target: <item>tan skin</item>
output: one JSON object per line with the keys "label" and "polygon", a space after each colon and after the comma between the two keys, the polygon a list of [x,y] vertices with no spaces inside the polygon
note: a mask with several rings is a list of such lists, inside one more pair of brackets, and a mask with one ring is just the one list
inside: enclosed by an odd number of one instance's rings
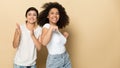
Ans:
{"label": "tan skin", "polygon": [[[37,16],[36,12],[31,10],[31,12],[30,10],[27,14],[27,18],[26,16],[27,21],[26,26],[29,31],[30,31],[31,35],[31,37],[34,43],[36,48],[37,48],[38,52],[41,48],[41,39],[40,35],[38,39],[37,39],[34,34],[34,29],[37,29],[35,28],[39,26],[37,25],[36,24],[37,20]],[[18,48],[19,46],[21,34],[20,25],[18,24],[16,24],[16,28],[17,27],[15,31],[13,42],[13,46],[14,48]]]}
{"label": "tan skin", "polygon": [[[51,25],[49,29],[45,28],[42,29],[42,35],[41,36],[42,40],[42,44],[45,46],[48,44],[51,39],[52,31],[59,31],[58,26],[56,25],[58,21],[60,16],[59,17],[59,13],[58,9],[54,8],[52,8],[49,12],[47,17],[49,20],[50,25]],[[63,32],[63,35],[67,38],[69,35],[67,32]]]}

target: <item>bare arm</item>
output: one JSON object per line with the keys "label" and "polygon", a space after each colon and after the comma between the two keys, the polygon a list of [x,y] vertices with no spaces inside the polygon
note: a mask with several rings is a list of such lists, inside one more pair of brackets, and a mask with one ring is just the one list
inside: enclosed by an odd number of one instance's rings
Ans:
{"label": "bare arm", "polygon": [[34,34],[34,31],[31,31],[31,36],[34,43],[38,51],[42,50],[41,49],[41,37],[40,35],[38,39],[37,39]]}
{"label": "bare arm", "polygon": [[21,34],[21,32],[19,24],[16,24],[17,28],[16,28],[13,40],[13,48],[17,48],[19,45]]}
{"label": "bare arm", "polygon": [[58,27],[56,26],[50,26],[50,28],[49,29],[45,28],[43,28],[42,33],[41,40],[42,38],[42,44],[45,46],[48,44],[51,39],[52,31],[54,30],[58,30]]}

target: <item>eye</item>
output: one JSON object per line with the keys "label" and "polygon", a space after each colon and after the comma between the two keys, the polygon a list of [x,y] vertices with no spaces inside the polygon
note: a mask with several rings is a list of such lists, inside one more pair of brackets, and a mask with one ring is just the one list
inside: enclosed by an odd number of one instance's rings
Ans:
{"label": "eye", "polygon": [[59,15],[59,12],[56,12],[56,15]]}
{"label": "eye", "polygon": [[54,14],[54,12],[49,13],[52,14]]}
{"label": "eye", "polygon": [[33,16],[37,16],[36,12],[35,14],[34,12]]}
{"label": "eye", "polygon": [[28,16],[31,16],[31,13],[28,13]]}

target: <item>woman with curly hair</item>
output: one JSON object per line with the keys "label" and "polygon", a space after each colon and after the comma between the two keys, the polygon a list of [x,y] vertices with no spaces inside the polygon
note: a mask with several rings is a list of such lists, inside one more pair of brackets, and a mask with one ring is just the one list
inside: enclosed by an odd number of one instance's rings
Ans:
{"label": "woman with curly hair", "polygon": [[46,68],[71,68],[71,64],[70,60],[69,55],[66,50],[65,45],[67,40],[68,34],[69,33],[65,32],[62,34],[60,30],[64,28],[65,26],[69,24],[69,19],[68,15],[67,15],[64,7],[60,4],[56,2],[48,2],[50,3],[45,3],[42,8],[44,9],[44,10],[40,12],[38,19],[38,24],[43,27],[42,30],[41,39],[41,43],[45,46],[47,46],[48,54],[46,66]]}

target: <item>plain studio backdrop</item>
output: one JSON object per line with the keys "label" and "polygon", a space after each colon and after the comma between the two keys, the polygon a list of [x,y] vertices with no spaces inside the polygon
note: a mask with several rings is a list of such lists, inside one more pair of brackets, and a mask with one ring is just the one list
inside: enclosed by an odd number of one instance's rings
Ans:
{"label": "plain studio backdrop", "polygon": [[[0,68],[13,68],[13,60],[15,55],[16,49],[13,48],[12,45],[13,38],[15,29],[16,27],[16,23],[22,24],[25,23],[26,18],[25,17],[25,13],[28,8],[32,6],[37,8],[39,11],[40,12],[42,10],[41,7],[44,3],[48,2],[52,2],[56,1],[63,5],[65,8],[70,18],[70,22],[69,26],[67,26],[65,30],[69,32],[71,34],[70,35],[68,39],[66,47],[70,55],[71,60],[72,64],[72,68],[120,68],[120,0],[0,0]],[[44,46],[40,52],[38,52],[37,67],[40,68],[45,68],[46,59],[47,55],[47,51],[45,47]]]}

